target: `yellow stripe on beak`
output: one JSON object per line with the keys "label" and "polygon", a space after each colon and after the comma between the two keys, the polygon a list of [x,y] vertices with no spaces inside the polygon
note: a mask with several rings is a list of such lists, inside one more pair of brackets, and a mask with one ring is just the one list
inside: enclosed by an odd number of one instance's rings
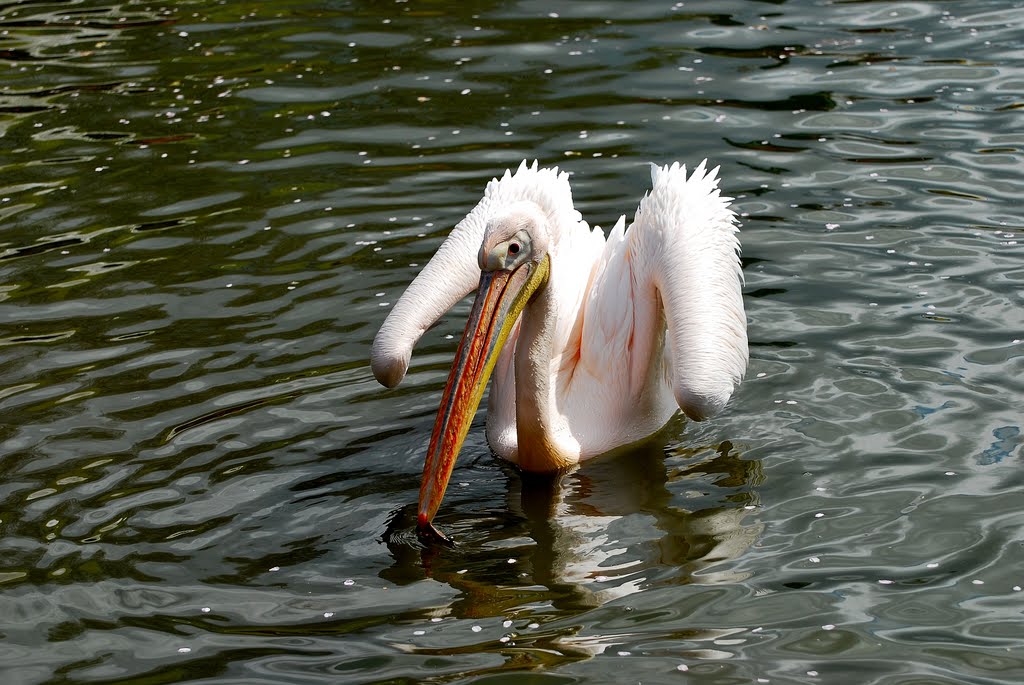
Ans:
{"label": "yellow stripe on beak", "polygon": [[534,292],[546,282],[550,271],[550,258],[546,254],[540,263],[528,262],[510,270],[482,272],[478,291],[446,384],[428,448],[420,490],[417,526],[421,533],[446,539],[432,526],[432,520],[441,503],[457,457],[483,395],[489,377],[512,328]]}

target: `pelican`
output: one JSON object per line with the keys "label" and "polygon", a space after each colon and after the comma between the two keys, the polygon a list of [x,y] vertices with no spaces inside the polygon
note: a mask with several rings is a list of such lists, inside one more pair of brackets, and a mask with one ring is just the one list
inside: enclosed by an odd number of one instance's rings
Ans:
{"label": "pelican", "polygon": [[371,366],[376,379],[388,388],[398,385],[406,374],[414,345],[431,325],[473,290],[476,296],[445,387],[425,459],[417,519],[419,532],[444,538],[432,525],[456,460],[490,377],[494,377],[487,408],[486,437],[493,452],[525,471],[554,472],[655,434],[679,410],[693,420],[704,420],[721,411],[745,372],[748,355],[737,222],[728,197],[720,195],[716,168],[708,172],[705,160],[688,177],[685,165],[651,166],[652,188],[643,198],[628,229],[622,215],[606,238],[600,227],[591,228],[574,207],[567,173],[524,163],[487,183],[482,200],[457,225],[393,307],[372,343]]}

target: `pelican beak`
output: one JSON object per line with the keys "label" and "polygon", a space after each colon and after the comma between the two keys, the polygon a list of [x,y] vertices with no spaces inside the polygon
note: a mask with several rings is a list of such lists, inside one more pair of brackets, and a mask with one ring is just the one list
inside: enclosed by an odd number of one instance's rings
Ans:
{"label": "pelican beak", "polygon": [[483,271],[471,312],[446,384],[428,448],[420,490],[417,526],[421,534],[448,540],[432,526],[432,520],[441,503],[457,457],[483,395],[485,388],[498,356],[520,314],[531,297],[547,280],[550,269],[550,259],[546,254],[540,262],[526,262],[508,270]]}

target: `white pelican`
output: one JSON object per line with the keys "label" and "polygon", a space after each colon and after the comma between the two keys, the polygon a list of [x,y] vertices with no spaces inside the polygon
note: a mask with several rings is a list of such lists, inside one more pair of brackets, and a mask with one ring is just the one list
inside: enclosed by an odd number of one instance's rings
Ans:
{"label": "white pelican", "polygon": [[447,381],[426,456],[419,499],[418,528],[422,533],[439,535],[431,523],[489,378],[493,375],[485,434],[492,451],[528,471],[554,471],[653,435],[680,409],[694,421],[719,413],[742,378],[748,357],[736,217],[718,188],[717,169],[707,172],[704,160],[687,179],[685,165],[652,166],[652,189],[641,201],[629,229],[621,216],[606,239],[599,227],[592,230],[574,208],[567,173],[526,163],[487,184],[482,200],[454,229],[394,306],[374,340],[371,356],[372,373],[383,386],[394,387],[404,378],[415,342],[453,305],[475,290],[476,298]]}

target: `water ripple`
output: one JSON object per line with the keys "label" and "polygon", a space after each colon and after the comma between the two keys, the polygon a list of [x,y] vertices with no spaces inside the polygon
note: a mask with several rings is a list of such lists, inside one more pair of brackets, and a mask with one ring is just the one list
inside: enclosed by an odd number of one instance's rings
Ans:
{"label": "water ripple", "polygon": [[[703,682],[1016,683],[1021,670],[1021,424],[1024,360],[1020,110],[1023,81],[1019,2],[792,2],[780,4],[541,3],[335,7],[300,1],[249,5],[196,3],[158,10],[118,1],[99,6],[22,1],[1,7],[0,135],[6,140],[0,185],[0,413],[0,586],[0,659],[13,682],[216,679],[239,682],[489,681],[519,676],[606,683],[611,658],[643,682],[697,677]],[[415,539],[413,522],[424,444],[468,305],[462,302],[423,337],[402,388],[384,392],[366,368],[368,344],[387,310],[493,176],[526,157],[570,171],[577,205],[592,223],[607,226],[633,209],[647,187],[646,161],[721,163],[723,183],[740,213],[752,360],[746,381],[723,417],[699,425],[675,420],[652,443],[552,480],[528,479],[490,456],[477,418],[438,522],[458,543],[438,550]]]}

